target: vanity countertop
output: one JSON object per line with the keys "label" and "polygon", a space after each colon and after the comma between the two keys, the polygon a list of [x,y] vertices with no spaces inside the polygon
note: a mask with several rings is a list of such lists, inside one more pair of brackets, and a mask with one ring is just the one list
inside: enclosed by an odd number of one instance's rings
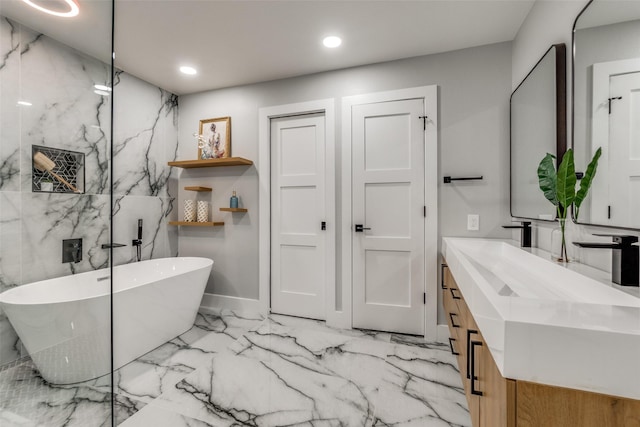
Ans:
{"label": "vanity countertop", "polygon": [[507,378],[590,391],[640,400],[640,289],[615,286],[608,280],[607,273],[579,264],[562,265],[551,261],[548,253],[537,249],[521,249],[508,240],[467,238],[443,238],[442,252],[502,375]]}

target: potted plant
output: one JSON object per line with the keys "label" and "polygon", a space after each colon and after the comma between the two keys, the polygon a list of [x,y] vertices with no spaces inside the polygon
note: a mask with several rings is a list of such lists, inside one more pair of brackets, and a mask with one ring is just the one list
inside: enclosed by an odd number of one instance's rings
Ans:
{"label": "potted plant", "polygon": [[40,182],[40,191],[45,192],[53,192],[53,183],[51,179],[47,177],[44,177]]}
{"label": "potted plant", "polygon": [[578,190],[576,191],[577,178],[575,171],[574,155],[572,148],[566,151],[557,170],[555,166],[555,156],[548,153],[541,161],[537,170],[540,188],[545,196],[556,208],[557,219],[560,226],[561,239],[559,253],[557,260],[564,263],[569,261],[565,234],[567,213],[571,209],[573,221],[577,222],[581,206],[587,195],[596,173],[598,161],[601,155],[601,148],[598,148],[587,168],[581,180]]}

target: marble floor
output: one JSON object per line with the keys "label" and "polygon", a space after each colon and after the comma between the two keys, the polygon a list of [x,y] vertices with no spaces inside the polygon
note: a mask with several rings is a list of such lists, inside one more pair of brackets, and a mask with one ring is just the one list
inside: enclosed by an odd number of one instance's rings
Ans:
{"label": "marble floor", "polygon": [[[274,426],[435,426],[470,426],[470,418],[455,359],[446,345],[428,343],[418,338],[377,332],[331,329],[321,322],[277,315],[267,317],[242,315],[224,310],[216,313],[199,313],[192,329],[115,372],[113,379],[115,425],[126,427]],[[71,386],[55,386],[46,383],[30,361],[26,360],[0,370],[0,425],[4,427],[25,426],[111,426],[111,378],[107,377]]]}

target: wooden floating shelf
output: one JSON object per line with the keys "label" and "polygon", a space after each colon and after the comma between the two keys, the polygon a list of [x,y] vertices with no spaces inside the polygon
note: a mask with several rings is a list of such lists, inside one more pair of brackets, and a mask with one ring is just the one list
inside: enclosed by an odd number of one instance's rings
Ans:
{"label": "wooden floating shelf", "polygon": [[197,186],[188,186],[183,188],[188,191],[205,192],[211,192],[212,190],[213,189],[209,187]]}
{"label": "wooden floating shelf", "polygon": [[200,159],[192,160],[174,161],[168,162],[168,165],[187,169],[190,168],[221,167],[222,166],[231,166],[252,165],[253,163],[251,160],[240,157],[230,157],[228,158]]}
{"label": "wooden floating shelf", "polygon": [[197,222],[175,221],[171,221],[170,220],[169,225],[182,226],[195,226],[202,227],[223,226],[224,222],[220,221],[210,222]]}
{"label": "wooden floating shelf", "polygon": [[248,212],[248,209],[244,208],[221,208],[218,210],[222,211],[229,212]]}

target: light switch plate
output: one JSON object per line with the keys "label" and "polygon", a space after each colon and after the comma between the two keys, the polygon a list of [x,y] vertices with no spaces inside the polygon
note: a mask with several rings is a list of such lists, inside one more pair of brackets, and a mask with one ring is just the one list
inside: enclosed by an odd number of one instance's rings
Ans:
{"label": "light switch plate", "polygon": [[477,214],[469,214],[467,218],[467,230],[472,231],[478,231],[479,229],[479,215]]}

